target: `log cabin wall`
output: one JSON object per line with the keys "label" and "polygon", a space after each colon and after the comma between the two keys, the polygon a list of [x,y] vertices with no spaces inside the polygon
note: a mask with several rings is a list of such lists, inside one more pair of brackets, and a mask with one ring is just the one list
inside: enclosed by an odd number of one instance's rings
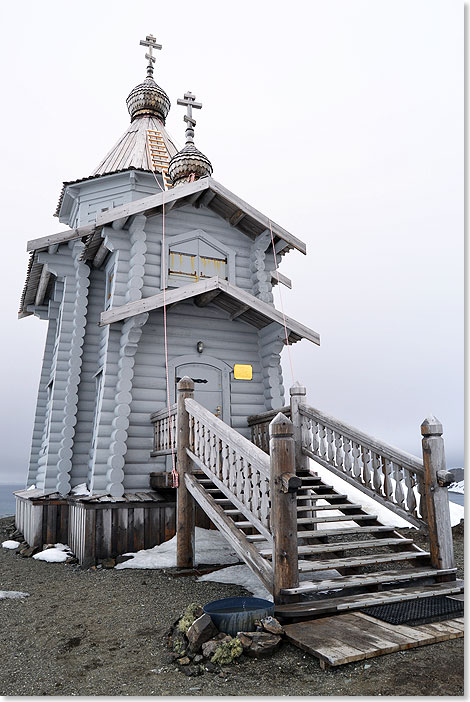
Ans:
{"label": "log cabin wall", "polygon": [[103,336],[102,331],[98,326],[99,316],[103,309],[105,297],[105,271],[92,268],[90,274],[90,284],[87,319],[83,349],[81,379],[78,390],[77,421],[75,429],[71,477],[71,487],[87,482],[88,476],[88,468],[97,400],[97,389],[98,381],[97,374],[105,361],[100,356],[100,344]]}

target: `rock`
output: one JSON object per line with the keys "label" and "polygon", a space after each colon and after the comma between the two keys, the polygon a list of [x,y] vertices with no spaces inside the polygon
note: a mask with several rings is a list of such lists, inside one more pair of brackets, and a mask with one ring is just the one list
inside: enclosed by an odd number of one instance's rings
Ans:
{"label": "rock", "polygon": [[54,544],[45,544],[44,546],[43,544],[43,549],[42,549],[43,551],[46,550],[56,547],[55,546]]}
{"label": "rock", "polygon": [[196,663],[200,663],[202,662],[204,658],[203,655],[198,654],[196,655],[195,655],[193,660],[195,664]]}
{"label": "rock", "polygon": [[191,662],[189,657],[185,656],[183,657],[178,659],[177,662],[180,666],[185,666],[190,664]]}
{"label": "rock", "polygon": [[243,652],[250,657],[258,658],[262,658],[271,656],[281,643],[281,637],[267,632],[239,632],[238,637],[243,647]]}
{"label": "rock", "polygon": [[195,603],[191,603],[185,610],[182,616],[179,620],[177,624],[177,630],[185,634],[193,623],[193,622],[204,614],[202,607]]}
{"label": "rock", "polygon": [[188,629],[186,635],[189,642],[189,647],[191,651],[196,652],[200,650],[203,643],[208,641],[215,636],[216,636],[218,631],[208,614],[204,614],[195,620]]}
{"label": "rock", "polygon": [[205,665],[205,670],[208,672],[213,672],[217,671],[217,666],[209,661]]}
{"label": "rock", "polygon": [[284,630],[282,626],[277,619],[271,616],[269,616],[264,619],[261,622],[263,629],[269,633],[280,636],[284,634]]}
{"label": "rock", "polygon": [[36,553],[39,551],[39,547],[35,546],[36,547],[28,547],[20,551],[21,556],[25,558],[30,557],[31,557]]}
{"label": "rock", "polygon": [[212,639],[202,645],[202,652],[203,656],[207,658],[211,658],[217,648],[220,644],[220,642],[216,640]]}
{"label": "rock", "polygon": [[[132,559],[134,557],[131,555],[118,555],[115,560],[116,564],[123,563],[127,561]],[[147,584],[144,582],[146,581],[142,582],[142,585]]]}
{"label": "rock", "polygon": [[194,675],[195,673],[195,671],[193,667],[185,667],[187,668],[183,668],[183,671],[186,676],[190,677]]}
{"label": "rock", "polygon": [[113,558],[107,558],[100,561],[101,564],[104,569],[110,569],[114,568],[116,564],[116,560]]}
{"label": "rock", "polygon": [[68,564],[76,564],[78,563],[78,559],[74,556],[70,556],[66,559],[65,563]]}
{"label": "rock", "polygon": [[89,569],[91,571],[95,572],[97,570],[97,566],[96,565],[92,565]]}

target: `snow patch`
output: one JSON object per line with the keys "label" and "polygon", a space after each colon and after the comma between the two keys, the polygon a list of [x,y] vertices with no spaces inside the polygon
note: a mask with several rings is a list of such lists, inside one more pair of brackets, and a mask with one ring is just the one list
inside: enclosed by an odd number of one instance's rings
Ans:
{"label": "snow patch", "polygon": [[[342,494],[346,494],[349,499],[355,503],[360,503],[368,513],[377,515],[379,521],[384,525],[402,528],[406,527],[413,528],[412,524],[374,500],[358,489],[311,459],[310,468],[316,472],[327,484],[331,484],[336,490]],[[452,526],[459,524],[464,517],[464,507],[449,500],[450,517]],[[319,529],[327,529],[336,528],[333,523],[322,523],[318,525]],[[338,523],[338,527],[358,526],[356,523],[343,521]],[[341,513],[332,510],[328,516],[338,515]]]}
{"label": "snow patch", "polygon": [[[196,565],[203,564],[219,565],[236,563],[240,560],[223,536],[217,530],[209,530],[196,527],[195,532],[195,557]],[[114,567],[117,569],[135,568],[142,569],[156,569],[176,567],[176,534],[172,539],[150,549],[142,550],[135,553],[129,553],[123,554],[134,556],[129,560]]]}
{"label": "snow patch", "polygon": [[6,591],[0,590],[0,599],[16,599],[30,596],[29,593],[22,592],[18,591]]}
{"label": "snow patch", "polygon": [[34,559],[48,562],[53,563],[61,562],[65,562],[68,557],[72,555],[71,551],[68,545],[57,543],[54,547],[42,551],[33,555]]}
{"label": "snow patch", "polygon": [[34,490],[36,489],[36,485],[34,484],[33,484],[26,489],[28,490]]}
{"label": "snow patch", "polygon": [[83,483],[76,486],[71,490],[71,494],[74,495],[88,495],[92,494],[90,492],[87,488],[86,483]]}
{"label": "snow patch", "polygon": [[[256,597],[272,600],[272,596],[264,586],[257,576],[251,570],[247,565],[235,565],[199,577],[197,582],[215,582],[239,585],[251,593]],[[323,573],[299,573],[299,581],[319,581],[328,577],[328,579],[333,579],[342,577],[337,570],[329,570],[327,576]],[[310,562],[299,560],[299,565]]]}
{"label": "snow patch", "polygon": [[2,543],[2,547],[6,548],[7,549],[15,549],[19,547],[21,543],[15,540],[7,540],[3,542]]}

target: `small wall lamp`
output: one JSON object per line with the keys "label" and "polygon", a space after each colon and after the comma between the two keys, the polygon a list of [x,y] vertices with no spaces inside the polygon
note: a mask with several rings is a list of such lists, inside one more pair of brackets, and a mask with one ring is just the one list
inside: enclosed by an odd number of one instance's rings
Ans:
{"label": "small wall lamp", "polygon": [[202,353],[204,349],[204,345],[202,341],[198,341],[196,347],[198,353]]}

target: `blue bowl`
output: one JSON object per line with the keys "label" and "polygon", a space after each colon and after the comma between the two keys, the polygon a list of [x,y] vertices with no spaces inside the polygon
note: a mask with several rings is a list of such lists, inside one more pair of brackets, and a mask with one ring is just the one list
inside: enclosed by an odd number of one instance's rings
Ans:
{"label": "blue bowl", "polygon": [[210,602],[203,607],[203,611],[210,615],[216,627],[222,632],[234,636],[241,631],[255,631],[256,628],[254,622],[265,617],[274,615],[274,603],[265,599],[250,597],[231,597]]}

